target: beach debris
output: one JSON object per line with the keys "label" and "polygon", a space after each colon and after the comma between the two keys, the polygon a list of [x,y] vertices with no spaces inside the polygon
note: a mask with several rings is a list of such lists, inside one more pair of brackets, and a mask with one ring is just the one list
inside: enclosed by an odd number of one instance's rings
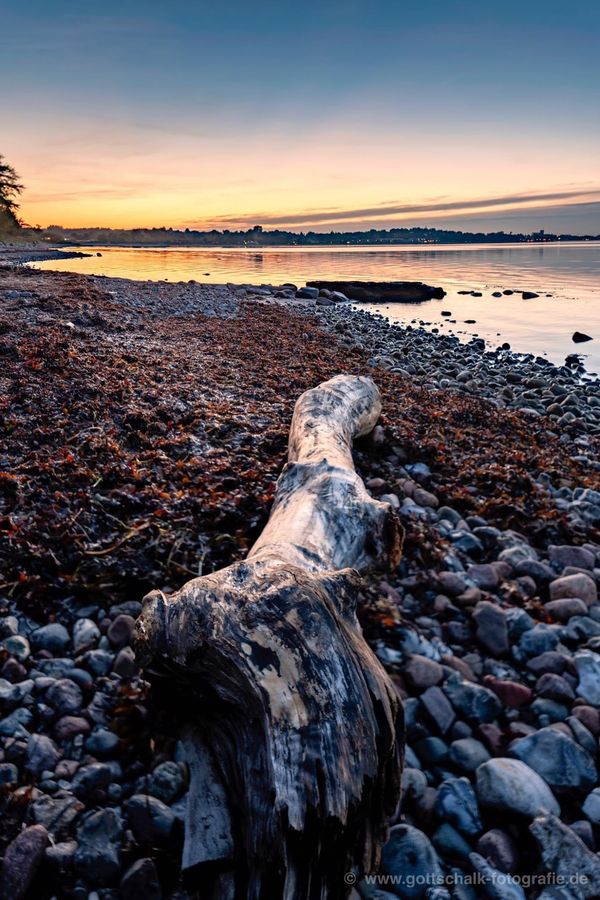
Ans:
{"label": "beach debris", "polygon": [[[191,775],[182,868],[201,880],[204,893],[220,898],[227,886],[263,893],[262,883],[275,895],[293,900],[312,892],[340,899],[346,896],[345,871],[374,872],[388,821],[399,800],[402,733],[401,712],[394,688],[365,642],[354,613],[360,583],[356,572],[377,564],[396,568],[400,558],[402,532],[393,505],[370,496],[353,466],[352,443],[372,432],[381,412],[380,392],[369,377],[339,375],[302,394],[296,403],[290,428],[288,462],[278,480],[269,521],[244,560],[192,581],[168,597],[157,589],[146,596],[137,626],[136,656],[151,677],[172,683],[174,693],[187,697],[181,708],[182,732]],[[207,720],[200,733],[186,712],[210,693],[228,698],[213,730]],[[300,837],[306,848],[297,861],[287,848]],[[309,837],[315,831],[320,836],[312,854]],[[135,803],[144,810],[143,798],[132,797],[126,809]],[[331,846],[327,861],[322,858],[321,847]],[[219,767],[207,766],[207,758],[220,760]]]}

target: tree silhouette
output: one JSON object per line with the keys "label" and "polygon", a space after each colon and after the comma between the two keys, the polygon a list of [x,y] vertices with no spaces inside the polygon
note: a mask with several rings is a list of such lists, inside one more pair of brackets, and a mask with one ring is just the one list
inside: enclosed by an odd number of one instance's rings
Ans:
{"label": "tree silhouette", "polygon": [[12,166],[5,162],[4,156],[0,153],[0,211],[6,212],[16,223],[17,219],[16,213],[19,207],[17,199],[23,189],[23,185],[20,183],[18,174]]}

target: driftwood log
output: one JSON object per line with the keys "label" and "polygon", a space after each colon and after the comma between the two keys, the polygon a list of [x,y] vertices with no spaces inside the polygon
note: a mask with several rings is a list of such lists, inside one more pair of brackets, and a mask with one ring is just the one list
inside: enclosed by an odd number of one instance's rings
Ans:
{"label": "driftwood log", "polygon": [[154,682],[160,679],[174,709],[185,698],[185,724],[181,735],[191,773],[183,867],[202,897],[243,900],[332,900],[348,896],[345,874],[375,871],[388,820],[398,803],[402,747],[402,717],[394,687],[363,638],[355,613],[360,571],[375,563],[398,564],[402,532],[391,506],[372,498],[353,467],[352,440],[373,430],[381,409],[378,389],[369,377],[338,376],[303,394],[296,403],[289,438],[289,460],[280,477],[269,522],[244,561],[191,581],[169,597],[155,590],[146,597],[137,627],[137,656]]}

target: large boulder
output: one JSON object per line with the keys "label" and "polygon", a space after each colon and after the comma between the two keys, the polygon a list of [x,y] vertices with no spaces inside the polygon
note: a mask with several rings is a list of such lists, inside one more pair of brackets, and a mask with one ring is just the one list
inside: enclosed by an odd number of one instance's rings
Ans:
{"label": "large boulder", "polygon": [[308,281],[306,287],[343,293],[349,300],[378,303],[383,302],[400,302],[417,303],[433,299],[442,299],[446,292],[440,287],[435,287],[419,282],[331,281]]}

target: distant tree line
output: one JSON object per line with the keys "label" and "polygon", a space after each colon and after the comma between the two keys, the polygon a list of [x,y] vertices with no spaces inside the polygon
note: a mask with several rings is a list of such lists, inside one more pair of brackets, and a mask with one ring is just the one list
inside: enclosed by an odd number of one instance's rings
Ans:
{"label": "distant tree line", "polygon": [[[551,234],[540,231],[531,235],[500,231],[486,233],[423,227],[381,229],[347,232],[295,232],[277,229],[267,231],[260,224],[246,230],[216,230],[201,231],[188,228],[179,230],[168,227],[117,229],[102,227],[80,228],[65,228],[53,224],[46,229],[29,229],[33,235],[61,243],[72,244],[164,247],[175,246],[223,246],[257,248],[275,246],[387,245],[495,243],[534,242],[586,240],[600,240],[600,235]],[[24,188],[17,173],[0,153],[0,230],[10,230],[22,227],[17,215],[19,207],[18,198]]]}
{"label": "distant tree line", "polygon": [[560,235],[538,232],[532,235],[500,231],[485,233],[422,227],[402,228],[348,232],[294,232],[282,230],[264,230],[260,225],[244,231],[218,230],[201,231],[189,229],[179,230],[168,227],[123,229],[114,229],[101,227],[68,229],[55,224],[46,228],[46,233],[52,240],[78,244],[163,247],[174,246],[232,246],[258,248],[273,246],[363,245],[485,243],[544,242],[556,240],[600,240],[600,235]]}

